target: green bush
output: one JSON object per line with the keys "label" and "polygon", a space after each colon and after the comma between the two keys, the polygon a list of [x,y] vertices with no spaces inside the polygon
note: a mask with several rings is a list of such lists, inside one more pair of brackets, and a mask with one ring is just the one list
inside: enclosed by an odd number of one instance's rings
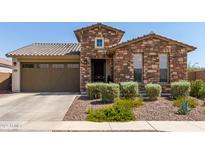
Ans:
{"label": "green bush", "polygon": [[113,106],[108,106],[96,109],[95,110],[91,108],[88,109],[88,115],[86,119],[87,121],[102,122],[113,122],[117,121],[121,122],[135,120],[135,117],[131,110],[123,106],[117,105],[111,105]]}
{"label": "green bush", "polygon": [[116,99],[114,105],[123,106],[127,108],[139,107],[143,105],[143,99],[141,98],[136,98],[134,99]]}
{"label": "green bush", "polygon": [[205,108],[203,111],[203,115],[205,115]]}
{"label": "green bush", "polygon": [[173,103],[173,106],[178,107],[180,107],[181,103],[185,101],[188,102],[188,106],[191,108],[196,108],[194,107],[198,106],[199,103],[198,103],[197,99],[195,99],[190,97],[180,96],[182,97],[178,97]]}
{"label": "green bush", "polygon": [[203,80],[194,80],[196,81],[192,81],[191,84],[191,88],[190,95],[194,97],[201,98],[205,97],[205,90],[201,89],[204,87],[204,83]]}
{"label": "green bush", "polygon": [[151,84],[148,84],[145,86],[146,92],[148,96],[151,100],[156,100],[160,95],[161,97],[161,86],[159,84],[155,84],[149,83]]}
{"label": "green bush", "polygon": [[138,96],[138,83],[136,82],[132,82],[132,81],[130,82],[121,82],[120,85],[120,90],[123,97],[128,98],[133,98]]}
{"label": "green bush", "polygon": [[205,85],[203,85],[199,91],[199,98],[203,99],[204,97],[205,99]]}
{"label": "green bush", "polygon": [[138,107],[144,104],[142,98],[136,98],[134,99],[116,99],[113,105],[99,108],[96,109],[90,108],[87,110],[88,115],[86,119],[86,120],[90,121],[99,122],[108,122],[117,121],[121,122],[126,121],[130,121],[135,120],[135,116],[132,111],[132,110],[134,107]]}
{"label": "green bush", "polygon": [[111,83],[107,84],[109,83],[103,83],[105,84],[101,84],[101,88],[99,89],[101,89],[101,93],[102,101],[108,102],[110,101],[114,101],[114,99],[119,97],[119,85],[117,84]]}
{"label": "green bush", "polygon": [[176,98],[182,96],[189,96],[190,90],[190,82],[183,80],[180,81],[171,83],[171,93],[174,98]]}
{"label": "green bush", "polygon": [[88,83],[86,86],[88,94],[88,96],[92,99],[99,99],[101,96],[101,86],[105,83]]}

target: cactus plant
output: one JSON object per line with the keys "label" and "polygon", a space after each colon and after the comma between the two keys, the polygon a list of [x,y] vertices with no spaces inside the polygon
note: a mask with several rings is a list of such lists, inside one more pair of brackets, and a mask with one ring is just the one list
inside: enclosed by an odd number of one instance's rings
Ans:
{"label": "cactus plant", "polygon": [[185,115],[189,113],[188,112],[192,111],[191,110],[188,106],[188,102],[187,101],[183,101],[180,106],[177,112],[177,113],[181,115]]}

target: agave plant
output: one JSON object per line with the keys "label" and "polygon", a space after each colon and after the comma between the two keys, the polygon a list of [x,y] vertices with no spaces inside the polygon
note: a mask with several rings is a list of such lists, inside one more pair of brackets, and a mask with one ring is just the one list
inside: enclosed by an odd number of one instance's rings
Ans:
{"label": "agave plant", "polygon": [[191,110],[188,105],[188,101],[184,100],[181,104],[177,112],[177,113],[181,115],[185,115],[189,113]]}

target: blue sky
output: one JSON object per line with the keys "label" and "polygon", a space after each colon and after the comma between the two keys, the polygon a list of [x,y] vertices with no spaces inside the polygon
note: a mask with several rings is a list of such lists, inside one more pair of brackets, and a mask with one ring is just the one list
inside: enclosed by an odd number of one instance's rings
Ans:
{"label": "blue sky", "polygon": [[[77,42],[77,41],[73,32],[75,30],[95,23],[80,23],[82,22],[74,23],[15,23],[9,22],[11,23],[0,23],[0,56],[5,58],[5,54],[8,52],[24,46],[36,42],[54,42],[58,43]],[[192,64],[198,63],[197,66],[205,67],[205,23],[165,23],[159,22],[155,23],[141,22],[142,23],[137,22],[121,23],[117,22],[111,23],[107,23],[103,23],[117,28],[124,30],[125,34],[121,41],[123,41],[147,34],[152,31],[165,36],[197,47],[195,51],[188,54],[188,61]]]}

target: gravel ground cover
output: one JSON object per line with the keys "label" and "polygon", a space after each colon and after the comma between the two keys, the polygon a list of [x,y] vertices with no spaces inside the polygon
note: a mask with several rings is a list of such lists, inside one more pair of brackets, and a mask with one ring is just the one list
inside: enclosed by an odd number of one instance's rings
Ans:
{"label": "gravel ground cover", "polygon": [[[180,115],[176,114],[178,108],[172,105],[173,101],[168,98],[164,97],[160,97],[157,101],[152,101],[144,100],[144,105],[138,108],[134,108],[133,111],[135,115],[137,120],[146,121],[204,121],[205,117],[202,113],[205,108],[205,106],[203,106],[202,101],[199,100],[199,105],[195,108],[192,109],[191,112],[186,115]],[[63,120],[66,121],[84,121],[86,118],[87,114],[86,112],[88,107],[98,108],[103,106],[107,106],[112,104],[111,102],[106,104],[98,100],[91,100],[86,96],[78,96],[68,110]]]}

